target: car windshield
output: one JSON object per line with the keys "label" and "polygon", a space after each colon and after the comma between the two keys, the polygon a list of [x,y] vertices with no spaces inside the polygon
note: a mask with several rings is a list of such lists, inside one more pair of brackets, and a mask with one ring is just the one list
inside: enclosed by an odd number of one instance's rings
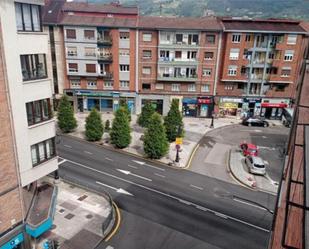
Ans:
{"label": "car windshield", "polygon": [[265,165],[259,164],[254,164],[254,167],[261,168],[265,168]]}

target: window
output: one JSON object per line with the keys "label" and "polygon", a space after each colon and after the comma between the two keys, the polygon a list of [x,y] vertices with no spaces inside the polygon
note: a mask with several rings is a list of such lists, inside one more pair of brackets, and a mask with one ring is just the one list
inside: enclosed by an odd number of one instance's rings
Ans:
{"label": "window", "polygon": [[88,57],[95,57],[96,55],[96,49],[91,47],[85,47],[85,56]]}
{"label": "window", "polygon": [[237,89],[244,89],[244,83],[238,83],[237,85]]}
{"label": "window", "polygon": [[142,73],[148,75],[152,74],[151,73],[151,67],[143,67],[142,69]]}
{"label": "window", "polygon": [[129,37],[129,32],[120,32],[119,36],[120,34],[120,39],[123,40],[128,40],[130,36]]}
{"label": "window", "polygon": [[225,85],[224,88],[226,90],[233,90],[233,85]]}
{"label": "window", "polygon": [[71,88],[80,88],[81,83],[79,79],[71,79],[70,82]]}
{"label": "window", "polygon": [[70,56],[77,56],[77,47],[67,47],[67,55]]}
{"label": "window", "polygon": [[283,67],[281,71],[281,77],[289,77],[291,74],[291,68],[285,67]]}
{"label": "window", "polygon": [[26,103],[26,107],[28,124],[29,126],[32,125],[48,120],[52,118],[51,111],[50,99],[42,99],[44,100],[33,101],[35,102],[30,102]]}
{"label": "window", "polygon": [[129,81],[120,81],[120,88],[129,89]]}
{"label": "window", "polygon": [[109,81],[105,82],[104,83],[104,88],[113,88],[113,82]]}
{"label": "window", "polygon": [[215,43],[215,35],[206,35],[206,43],[213,44]]}
{"label": "window", "polygon": [[143,50],[143,58],[146,59],[150,59],[152,56],[152,51],[150,50]]}
{"label": "window", "polygon": [[172,84],[172,86],[171,90],[174,91],[180,91],[180,84]]}
{"label": "window", "polygon": [[167,32],[160,32],[160,43],[169,44],[171,40],[171,34]]}
{"label": "window", "polygon": [[86,72],[89,73],[96,73],[96,64],[86,64]]}
{"label": "window", "polygon": [[143,33],[143,41],[146,42],[151,42],[152,40],[152,34],[150,33]]}
{"label": "window", "polygon": [[229,58],[231,60],[238,60],[239,58],[239,53],[241,51],[237,48],[231,48]]}
{"label": "window", "polygon": [[129,65],[119,65],[121,73],[122,72],[129,72]]}
{"label": "window", "polygon": [[55,144],[55,140],[54,138],[50,138],[50,139],[44,141],[31,146],[31,150],[32,164],[34,166],[36,166],[42,163],[43,162],[48,160],[56,156]]}
{"label": "window", "polygon": [[191,92],[195,92],[196,90],[196,85],[194,84],[189,84],[188,87],[188,91]]}
{"label": "window", "polygon": [[22,55],[20,56],[21,62],[21,67],[22,71],[23,81],[47,78],[46,62],[45,55],[46,54],[33,54],[31,55]]}
{"label": "window", "polygon": [[236,76],[237,72],[237,66],[233,65],[230,65],[228,68],[228,76]]}
{"label": "window", "polygon": [[96,80],[88,80],[87,83],[87,87],[90,88],[96,88],[97,87],[97,83]]}
{"label": "window", "polygon": [[248,42],[252,41],[251,40],[251,35],[249,34],[248,33],[245,37],[245,41]]}
{"label": "window", "polygon": [[129,50],[128,50],[123,49],[119,50],[119,56],[130,56],[130,54]]}
{"label": "window", "polygon": [[191,45],[196,45],[198,44],[198,40],[199,38],[198,34],[189,34],[188,37],[188,44]]}
{"label": "window", "polygon": [[294,50],[286,50],[285,53],[284,57],[284,61],[292,61],[293,59],[294,54]]}
{"label": "window", "polygon": [[208,84],[204,84],[202,85],[201,86],[201,92],[209,92],[210,90],[210,86]]}
{"label": "window", "polygon": [[69,72],[78,72],[78,64],[76,63],[68,63],[68,66]]}
{"label": "window", "polygon": [[180,51],[175,51],[175,58],[180,59],[182,56],[182,52]]}
{"label": "window", "polygon": [[143,83],[142,85],[142,89],[145,90],[151,90],[151,84],[147,83]]}
{"label": "window", "polygon": [[94,40],[95,38],[95,31],[93,30],[84,30],[84,38],[90,40]]}
{"label": "window", "polygon": [[176,43],[181,44],[183,41],[183,35],[181,34],[176,34]]}
{"label": "window", "polygon": [[39,32],[43,29],[41,27],[40,10],[40,6],[36,5],[21,3],[15,3],[16,24],[18,32],[19,31],[30,31]]}
{"label": "window", "polygon": [[156,83],[158,84],[155,84],[155,89],[158,90],[164,90],[164,84],[160,83]]}
{"label": "window", "polygon": [[232,37],[232,42],[235,43],[240,43],[241,37],[241,35],[239,34],[233,34]]}
{"label": "window", "polygon": [[276,84],[276,88],[275,91],[278,91],[283,92],[285,89],[286,85],[284,84]]}
{"label": "window", "polygon": [[205,52],[204,55],[204,59],[207,60],[212,60],[214,56],[214,52]]}
{"label": "window", "polygon": [[66,38],[69,39],[76,39],[76,30],[74,29],[66,29]]}
{"label": "window", "polygon": [[195,51],[187,51],[187,59],[196,59],[197,55],[197,52]]}
{"label": "window", "polygon": [[242,75],[247,74],[247,67],[243,66],[241,68],[241,73]]}
{"label": "window", "polygon": [[203,68],[203,73],[202,71],[203,76],[211,76],[212,70],[209,68]]}
{"label": "window", "polygon": [[291,45],[295,45],[297,41],[297,35],[288,35],[287,42],[287,44]]}

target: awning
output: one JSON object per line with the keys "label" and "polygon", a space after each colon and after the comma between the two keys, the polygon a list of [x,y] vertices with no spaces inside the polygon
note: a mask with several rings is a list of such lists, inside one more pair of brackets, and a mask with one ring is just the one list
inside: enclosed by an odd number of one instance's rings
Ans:
{"label": "awning", "polygon": [[263,107],[278,108],[286,108],[288,105],[285,103],[262,103],[261,106]]}
{"label": "awning", "polygon": [[212,99],[213,98],[199,98],[197,100],[199,105],[200,104],[211,104],[213,102]]}

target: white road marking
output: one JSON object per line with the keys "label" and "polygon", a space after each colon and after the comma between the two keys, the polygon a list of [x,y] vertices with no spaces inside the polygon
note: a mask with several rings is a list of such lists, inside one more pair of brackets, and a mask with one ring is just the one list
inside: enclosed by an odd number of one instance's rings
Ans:
{"label": "white road marking", "polygon": [[93,153],[88,151],[84,151],[84,153],[92,155]]}
{"label": "white road marking", "polygon": [[134,174],[129,171],[124,170],[120,169],[117,169],[118,171],[122,173],[127,175],[131,175],[147,181],[151,181],[153,180],[148,178],[135,174]]}
{"label": "white road marking", "polygon": [[138,169],[136,166],[128,165],[128,167],[135,168],[133,169]]}
{"label": "white road marking", "polygon": [[226,219],[227,219],[229,218],[225,215],[221,213],[215,212],[214,214],[219,217]]}
{"label": "white road marking", "polygon": [[64,147],[71,148],[72,148],[72,146],[64,144]]}
{"label": "white road marking", "polygon": [[237,202],[251,206],[264,210],[269,211],[273,213],[273,211],[271,210],[266,209],[268,208],[262,207],[260,206],[250,202],[248,202],[244,200],[242,200],[238,198],[234,197],[233,200]]}
{"label": "white road marking", "polygon": [[67,161],[66,159],[61,160],[63,161],[58,162],[58,166]]}
{"label": "white road marking", "polygon": [[129,192],[121,188],[119,188],[113,187],[98,181],[96,181],[97,184],[110,188],[114,190],[118,193],[124,194],[132,196],[134,195]]}
{"label": "white road marking", "polygon": [[154,173],[155,175],[160,177],[165,178],[165,176],[157,173]]}
{"label": "white road marking", "polygon": [[141,165],[153,168],[161,171],[165,171],[165,169],[161,168],[151,165],[148,164],[142,161],[132,160],[134,162],[140,165]]}
{"label": "white road marking", "polygon": [[186,204],[188,205],[192,205],[197,208],[199,206],[198,210],[199,208],[200,210],[204,209],[206,211],[223,215],[225,215],[227,218],[239,223],[249,226],[254,228],[268,233],[270,231],[266,229],[247,222],[221,213],[215,211],[198,205],[199,204],[192,203],[179,198],[169,194],[159,191],[143,185],[141,184],[136,183],[132,181],[128,180],[122,178],[106,172],[91,168],[91,167],[67,159],[67,162],[69,162],[76,165],[87,169],[119,180],[139,187],[147,190],[170,198]]}
{"label": "white road marking", "polygon": [[262,149],[271,150],[276,150],[276,148],[272,147],[258,146],[258,149]]}
{"label": "white road marking", "polygon": [[203,190],[203,188],[195,185],[190,184],[190,187],[195,188],[201,190]]}
{"label": "white road marking", "polygon": [[104,158],[109,161],[115,161],[113,159],[106,157]]}
{"label": "white road marking", "polygon": [[109,245],[104,249],[113,249],[115,248]]}

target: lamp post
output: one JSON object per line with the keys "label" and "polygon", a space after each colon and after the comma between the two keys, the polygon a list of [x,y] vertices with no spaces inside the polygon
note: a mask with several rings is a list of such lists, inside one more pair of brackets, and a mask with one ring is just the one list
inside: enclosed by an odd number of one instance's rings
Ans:
{"label": "lamp post", "polygon": [[214,128],[214,114],[212,111],[211,121],[210,128]]}
{"label": "lamp post", "polygon": [[[178,163],[179,163],[180,158],[179,157],[180,144],[176,144],[176,155],[175,162]],[[181,135],[181,127],[182,126],[178,125],[177,130],[177,137],[178,139]]]}

